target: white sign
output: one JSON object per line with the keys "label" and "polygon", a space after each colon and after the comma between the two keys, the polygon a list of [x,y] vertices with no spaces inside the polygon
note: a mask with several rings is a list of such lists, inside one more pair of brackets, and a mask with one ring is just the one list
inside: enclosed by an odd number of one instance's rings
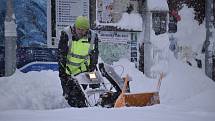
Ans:
{"label": "white sign", "polygon": [[89,18],[89,0],[56,0],[56,4],[55,2],[56,8],[56,40],[55,45],[52,45],[56,47],[57,47],[59,39],[60,39],[60,30],[61,32],[64,28],[65,27],[69,25],[73,25],[75,21],[76,18],[81,15],[86,16]]}
{"label": "white sign", "polygon": [[127,44],[130,40],[131,36],[130,38],[130,33],[128,32],[121,32],[107,31],[101,31],[98,35],[99,40],[102,42],[114,43],[118,43]]}
{"label": "white sign", "polygon": [[112,16],[113,4],[113,0],[97,0],[97,20],[101,23],[112,23]]}
{"label": "white sign", "polygon": [[138,0],[96,0],[96,19],[98,23],[102,23],[104,24],[111,23],[115,23],[119,22],[119,21],[122,17],[122,13],[125,13],[127,11],[138,13]]}

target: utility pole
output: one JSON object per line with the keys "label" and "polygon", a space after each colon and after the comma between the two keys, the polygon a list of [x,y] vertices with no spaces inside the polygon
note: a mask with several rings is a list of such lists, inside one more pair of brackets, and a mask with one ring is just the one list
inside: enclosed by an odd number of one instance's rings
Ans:
{"label": "utility pole", "polygon": [[13,9],[13,1],[11,0],[7,0],[7,8],[6,17],[4,22],[5,26],[5,76],[9,76],[11,75],[15,72],[16,66],[16,43],[17,35],[16,28],[15,17]]}
{"label": "utility pole", "polygon": [[206,19],[206,44],[205,61],[205,72],[207,76],[214,80],[215,77],[214,72],[215,74],[214,69],[215,67],[214,62],[215,56],[214,58],[215,54],[214,48],[215,46],[214,39],[212,35],[213,23],[214,19],[213,14],[213,0],[206,0],[205,9],[206,7],[205,11]]}

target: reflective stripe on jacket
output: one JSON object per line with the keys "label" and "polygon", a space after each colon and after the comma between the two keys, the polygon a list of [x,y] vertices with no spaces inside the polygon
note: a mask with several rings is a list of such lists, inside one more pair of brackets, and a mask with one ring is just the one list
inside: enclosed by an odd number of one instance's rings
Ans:
{"label": "reflective stripe on jacket", "polygon": [[87,71],[89,66],[90,62],[89,52],[88,52],[90,48],[90,44],[86,38],[82,38],[77,41],[72,41],[72,43],[70,45],[69,50],[67,56],[67,61],[66,65],[67,69],[66,68],[66,73],[70,75],[70,74],[75,75],[79,74],[79,73]]}

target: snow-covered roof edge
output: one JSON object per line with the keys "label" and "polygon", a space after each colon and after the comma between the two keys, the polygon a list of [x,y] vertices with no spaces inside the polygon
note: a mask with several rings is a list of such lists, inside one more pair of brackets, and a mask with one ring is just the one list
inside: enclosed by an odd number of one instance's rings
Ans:
{"label": "snow-covered roof edge", "polygon": [[96,20],[97,26],[110,26],[117,27],[119,29],[138,31],[142,31],[142,21],[143,21],[141,16],[139,13],[135,13],[127,14],[129,13],[124,13],[123,12],[122,17],[117,23],[101,23],[97,21]]}
{"label": "snow-covered roof edge", "polygon": [[147,0],[147,7],[149,11],[169,11],[169,6],[168,8],[167,0]]}

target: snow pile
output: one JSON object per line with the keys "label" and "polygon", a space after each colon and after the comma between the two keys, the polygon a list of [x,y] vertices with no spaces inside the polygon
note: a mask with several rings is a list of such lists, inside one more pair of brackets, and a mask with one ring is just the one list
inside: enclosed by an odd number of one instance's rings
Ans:
{"label": "snow pile", "polygon": [[[161,81],[160,94],[160,95],[161,104],[176,105],[186,105],[197,108],[210,111],[215,111],[215,104],[213,103],[215,100],[215,96],[212,94],[215,93],[215,83],[209,78],[205,75],[203,71],[197,68],[192,67],[176,59],[175,58],[171,53],[169,56],[169,72],[167,76]],[[125,59],[122,59],[117,62],[113,62],[113,66],[120,76],[120,74],[125,77],[127,73],[132,79],[130,83],[130,87],[131,93],[149,92],[153,92],[158,91],[157,87],[158,81],[158,79],[152,79],[148,78],[139,71],[136,69],[134,64]],[[122,68],[118,65],[122,65],[124,68],[123,74],[122,72]]]}
{"label": "snow pile", "polygon": [[4,77],[0,78],[0,110],[17,109],[51,109],[60,108],[68,106],[62,96],[62,91],[60,83],[57,72],[50,71],[32,72],[27,73],[23,73],[18,70],[10,77]]}
{"label": "snow pile", "polygon": [[[84,121],[109,121],[114,120],[121,121],[119,120],[129,121],[133,120],[138,121],[142,121],[143,118],[150,121],[163,121],[178,120],[183,121],[187,120],[192,121],[214,121],[215,104],[214,106],[215,96],[214,98],[215,88],[214,83],[203,74],[200,70],[191,67],[175,59],[171,55],[170,72],[166,78],[162,81],[160,93],[161,100],[161,104],[142,108],[135,108],[135,107],[115,109],[97,108],[82,108],[84,109],[67,108],[55,110],[28,110],[31,109],[53,109],[57,107],[67,107],[66,103],[62,100],[61,89],[58,77],[58,73],[51,71],[31,72],[24,74],[18,71],[11,77],[0,78],[0,120],[5,121],[24,121],[22,120],[35,121],[60,120],[69,121],[73,120]],[[123,76],[129,73],[133,80],[130,85],[134,84],[138,89],[151,87],[150,81],[154,81],[146,79],[139,71],[134,68],[134,64],[125,59],[122,59],[113,65],[118,73],[121,74],[123,69],[116,65],[123,65],[124,67]],[[27,110],[12,110],[4,111],[7,109],[29,109]]]}
{"label": "snow pile", "polygon": [[200,53],[202,48],[203,43],[205,40],[206,35],[205,22],[199,26],[198,23],[195,19],[194,21],[194,12],[193,8],[189,8],[186,6],[184,6],[182,10],[179,11],[179,15],[181,16],[181,21],[178,22],[178,29],[177,33],[175,33],[174,37],[178,38],[178,45],[180,46],[184,46],[191,47],[192,51],[195,52]]}
{"label": "snow pile", "polygon": [[122,17],[118,23],[115,25],[119,28],[124,29],[135,30],[142,31],[142,19],[141,15],[137,13],[133,13],[129,14],[127,13],[123,13]]}
{"label": "snow pile", "polygon": [[[69,107],[65,101],[62,96],[62,91],[60,83],[57,72],[51,71],[31,72],[24,74],[18,71],[12,76],[8,77],[0,78],[0,110],[17,109],[54,109],[58,108]],[[215,83],[210,79],[200,70],[192,67],[188,65],[177,60],[171,54],[169,69],[170,71],[166,77],[162,81],[160,90],[161,104],[165,104],[170,105],[172,104],[177,105],[187,105],[191,106],[198,107],[205,110],[215,111],[215,106],[213,102],[215,101],[215,95],[211,95],[215,93]],[[158,79],[150,79],[148,78],[135,68],[134,64],[125,59],[122,59],[117,62],[114,62],[113,66],[118,74],[122,76],[128,75],[133,79],[130,83],[131,91],[132,93],[145,92],[150,92],[157,91],[157,87]],[[124,66],[123,70],[119,65]],[[198,99],[198,101],[195,100]]]}
{"label": "snow pile", "polygon": [[154,63],[153,61],[153,67],[152,65],[151,71],[153,75],[152,77],[159,77],[162,72],[164,75],[168,75],[167,74],[169,70],[168,69],[168,63],[169,59],[168,61],[169,56],[168,58],[169,52],[169,37],[167,33],[159,35],[154,35],[156,34],[152,32],[150,36],[151,36],[151,40],[153,48],[153,54],[151,55],[153,59]]}
{"label": "snow pile", "polygon": [[[207,105],[209,108],[211,105],[211,109],[215,109],[215,104],[211,103],[205,103],[208,102],[214,102],[215,100],[215,96],[210,94],[212,93],[211,92],[215,93],[215,83],[209,78],[205,75],[203,71],[197,68],[192,67],[178,60],[176,60],[171,54],[170,58],[170,62],[169,65],[170,71],[166,78],[165,77],[162,81],[160,92],[161,98],[161,103],[175,104],[179,104],[185,101],[185,100],[190,100],[190,102],[188,101],[186,102],[196,106]],[[198,98],[201,97],[203,98],[196,100],[196,98]]]}
{"label": "snow pile", "polygon": [[157,91],[157,86],[158,80],[156,79],[152,79],[148,78],[141,72],[136,68],[135,69],[135,64],[130,62],[129,60],[125,59],[121,59],[117,62],[115,62],[114,61],[113,66],[115,70],[118,74],[119,75],[121,75],[121,77],[126,77],[127,74],[129,76],[131,80],[129,84],[130,85],[130,89],[131,93],[148,92],[152,92]]}
{"label": "snow pile", "polygon": [[[20,72],[17,70],[15,74],[10,77],[6,77],[0,78],[0,110],[17,109],[54,109],[58,108],[69,107],[62,96],[62,91],[59,78],[58,76],[58,72],[51,71],[31,72],[25,74]],[[163,105],[185,105],[188,107],[194,107],[200,110],[213,111],[215,112],[215,103],[214,105],[215,97],[213,94],[215,93],[215,83],[205,75],[203,71],[197,68],[192,67],[180,61],[175,59],[172,54],[173,53],[169,54],[169,50],[163,53],[167,54],[169,58],[168,73],[162,81],[161,83],[160,94],[161,105],[158,105],[158,109],[162,108]],[[136,66],[127,59],[122,59],[117,62],[113,62],[113,67],[120,76],[124,76],[128,73],[132,80],[130,83],[132,93],[144,92],[157,91],[157,87],[158,79],[149,79],[134,67]],[[186,17],[191,16],[189,10],[185,6],[185,10],[182,8],[182,24],[179,23],[178,35],[182,36],[177,36],[180,41],[185,44],[188,41],[188,45],[192,45],[194,49],[201,43],[203,38],[198,37],[204,29],[202,26],[198,28],[196,24],[192,24],[193,22],[186,24]],[[152,35],[152,42],[154,47],[160,50],[167,48],[168,43],[166,34],[163,34],[159,36]],[[160,70],[164,71],[168,66],[162,66],[162,64],[158,64],[153,67],[156,70]],[[186,25],[186,27],[198,29],[199,32],[195,33],[188,29],[183,29],[180,27]],[[160,57],[164,58],[167,56],[161,55]],[[152,109],[157,106],[150,108],[146,109]],[[189,42],[186,38],[189,38]]]}
{"label": "snow pile", "polygon": [[169,9],[168,5],[166,0],[148,0],[147,3],[148,10],[153,11],[168,11]]}
{"label": "snow pile", "polygon": [[138,31],[142,31],[142,18],[140,14],[138,13],[133,13],[127,14],[129,13],[123,13],[121,19],[116,23],[99,23],[97,20],[97,25],[106,26],[112,26],[116,27],[120,29],[133,30]]}
{"label": "snow pile", "polygon": [[[168,56],[169,58],[168,73],[162,81],[160,91],[160,98],[161,104],[142,108],[143,107],[133,107],[116,109],[96,108],[84,108],[80,109],[72,108],[63,108],[65,107],[69,107],[62,96],[62,91],[58,74],[58,72],[51,71],[31,72],[25,74],[20,72],[17,70],[15,74],[10,77],[0,77],[0,121],[21,121],[25,120],[30,121],[46,121],[50,120],[55,121],[113,121],[113,120],[120,121],[120,120],[127,121],[141,121],[144,119],[148,121],[172,121],[176,120],[181,121],[214,121],[215,117],[215,83],[205,75],[203,70],[190,66],[180,61],[175,59],[171,52]],[[182,45],[191,46],[194,51],[200,46],[205,37],[204,27],[201,24],[200,28],[195,22],[185,21],[188,18],[192,16],[190,10],[186,6],[180,13],[182,16],[182,21],[178,25],[178,33],[175,34]],[[139,92],[156,91],[157,79],[151,79],[147,78],[139,71],[135,68],[134,64],[125,59],[122,59],[112,64],[117,73],[122,76],[129,74],[133,81],[130,82],[131,90],[133,93]],[[165,48],[166,45],[163,40],[165,35],[161,35],[154,39],[154,46],[160,49]],[[148,0],[151,5],[158,5],[162,7],[158,9],[164,8],[163,3],[161,5],[161,0]],[[158,64],[152,68],[156,70],[164,70],[165,68]],[[62,108],[64,109],[50,110],[31,110],[34,109],[55,109],[58,108]],[[13,109],[26,109],[24,110],[11,110]],[[213,38],[215,36],[213,32]]]}
{"label": "snow pile", "polygon": [[[170,53],[169,56],[169,66],[168,64],[169,71],[168,75],[163,79],[161,86],[160,94],[161,98],[161,103],[168,104],[185,104],[191,105],[195,107],[204,107],[204,109],[213,110],[215,109],[215,104],[211,103],[215,101],[215,96],[214,96],[210,94],[215,93],[215,83],[210,79],[206,76],[204,70],[194,67],[190,66],[187,64],[179,60],[176,60],[172,53]],[[177,40],[179,48],[180,47],[184,46],[183,47],[187,48],[191,52],[183,53],[181,54],[190,54],[188,55],[183,55],[186,56],[194,56],[195,53],[198,54],[197,56],[201,55],[201,50],[203,43],[205,39],[205,28],[204,24],[200,25],[199,26],[196,20],[194,20],[193,9],[189,8],[186,7],[188,6],[184,6],[184,8],[178,13],[180,14],[182,19],[181,20],[178,24],[178,32],[174,34]],[[202,63],[205,61],[201,58],[203,60]],[[160,44],[159,42],[158,45]]]}
{"label": "snow pile", "polygon": [[[160,50],[164,49],[169,46],[169,35],[167,33],[158,35],[155,35],[155,33],[151,32],[151,41],[153,45],[154,46],[156,47],[154,48],[162,49]],[[167,49],[169,50],[168,47]]]}

